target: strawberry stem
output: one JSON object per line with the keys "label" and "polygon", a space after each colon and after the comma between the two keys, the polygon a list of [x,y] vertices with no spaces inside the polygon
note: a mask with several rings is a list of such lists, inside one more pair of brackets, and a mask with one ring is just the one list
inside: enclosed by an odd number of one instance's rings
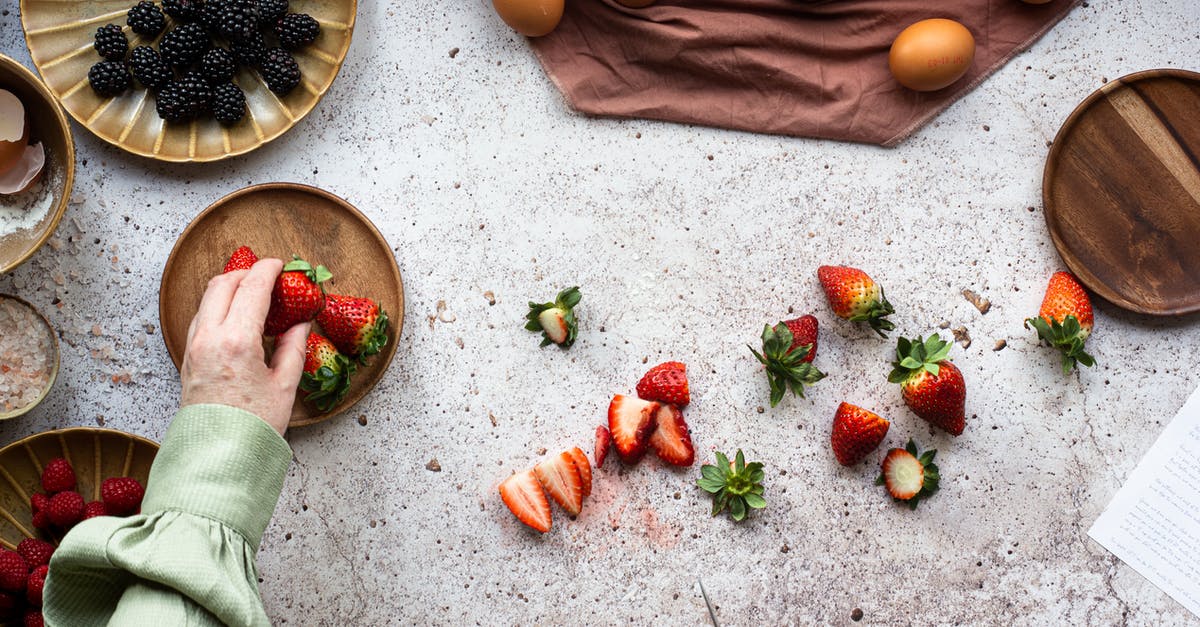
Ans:
{"label": "strawberry stem", "polygon": [[792,349],[794,335],[785,323],[780,323],[773,327],[765,324],[762,334],[762,354],[752,347],[748,347],[757,360],[765,366],[770,388],[770,404],[773,408],[782,400],[786,390],[791,390],[793,395],[805,398],[804,385],[815,383],[827,376],[809,362],[804,361],[812,350],[812,344],[802,345]]}
{"label": "strawberry stem", "polygon": [[1027,328],[1032,327],[1037,333],[1040,339],[1061,352],[1063,373],[1068,374],[1080,364],[1092,368],[1096,363],[1094,358],[1083,349],[1087,336],[1084,332],[1077,317],[1073,315],[1067,315],[1061,323],[1055,317],[1049,324],[1041,317],[1027,319],[1024,324]]}

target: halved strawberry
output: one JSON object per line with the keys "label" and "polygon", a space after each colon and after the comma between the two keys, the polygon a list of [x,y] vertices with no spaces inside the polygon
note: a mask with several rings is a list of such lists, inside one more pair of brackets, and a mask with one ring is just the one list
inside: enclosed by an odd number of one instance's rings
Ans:
{"label": "halved strawberry", "polygon": [[690,401],[690,394],[685,363],[671,361],[660,364],[648,370],[636,386],[637,394],[642,399],[669,403],[682,407],[687,405]]}
{"label": "halved strawberry", "polygon": [[678,466],[691,466],[694,462],[694,450],[691,440],[688,427],[684,419],[682,411],[673,405],[664,404],[660,406],[654,415],[655,428],[648,440],[649,447],[666,463]]}
{"label": "halved strawberry", "polygon": [[937,450],[928,451],[923,454],[919,453],[915,443],[910,439],[905,449],[894,448],[889,451],[882,463],[881,472],[875,483],[885,486],[890,495],[897,500],[906,502],[914,510],[920,500],[932,494],[938,490],[940,478],[938,468],[933,462]]}
{"label": "halved strawberry", "polygon": [[659,407],[659,403],[622,395],[615,395],[608,410],[609,429],[618,454],[625,463],[636,463],[644,453],[648,438],[655,425],[654,414]]}
{"label": "halved strawberry", "polygon": [[583,488],[582,498],[590,497],[592,486],[592,472],[590,463],[585,453],[579,447],[575,447],[565,452],[570,455],[581,476]]}
{"label": "halved strawberry", "polygon": [[596,428],[594,456],[596,468],[602,467],[606,459],[612,440],[611,432],[605,426],[601,425]]}
{"label": "halved strawberry", "polygon": [[504,503],[521,522],[543,533],[547,532],[551,529],[552,521],[552,516],[548,500],[533,470],[525,470],[511,476],[499,485],[499,492]]}
{"label": "halved strawberry", "polygon": [[534,472],[537,478],[550,497],[572,516],[578,515],[582,507],[583,489],[583,482],[581,474],[569,452],[563,452],[535,465]]}

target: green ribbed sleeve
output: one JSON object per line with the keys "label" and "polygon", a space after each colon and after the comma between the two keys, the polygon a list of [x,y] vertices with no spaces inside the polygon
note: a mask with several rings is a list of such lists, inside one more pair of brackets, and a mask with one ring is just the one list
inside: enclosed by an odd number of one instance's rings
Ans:
{"label": "green ribbed sleeve", "polygon": [[223,405],[192,405],[178,411],[152,467],[141,514],[125,518],[101,517],[82,522],[69,532],[52,559],[44,593],[44,613],[47,624],[69,626],[114,625],[269,625],[258,591],[254,556],[277,502],[292,451],[278,433],[253,414]]}

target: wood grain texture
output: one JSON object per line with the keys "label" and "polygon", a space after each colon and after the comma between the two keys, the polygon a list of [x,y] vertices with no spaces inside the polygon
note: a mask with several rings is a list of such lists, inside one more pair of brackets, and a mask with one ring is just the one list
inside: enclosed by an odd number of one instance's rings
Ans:
{"label": "wood grain texture", "polygon": [[1109,83],[1086,99],[1070,116],[1055,139],[1046,164],[1043,183],[1044,214],[1053,240],[1065,263],[1092,292],[1123,308],[1151,315],[1179,315],[1200,312],[1200,74],[1179,70],[1152,70],[1127,76]]}
{"label": "wood grain texture", "polygon": [[345,200],[319,189],[293,183],[272,183],[245,188],[226,196],[201,213],[182,233],[165,266],[160,287],[160,326],[166,346],[178,369],[185,351],[187,331],[209,279],[221,272],[231,253],[240,245],[250,246],[260,258],[273,257],[288,259],[295,253],[311,263],[328,266],[334,277],[325,284],[326,292],[368,297],[377,301],[390,318],[387,347],[358,370],[344,402],[329,412],[321,414],[298,398],[289,425],[295,427],[322,421],[351,408],[379,382],[395,355],[404,317],[404,298],[401,278],[392,249],[371,222]]}
{"label": "wood grain texture", "polygon": [[103,479],[126,476],[133,477],[145,485],[159,445],[147,439],[113,430],[81,427],[39,433],[13,443],[0,450],[0,545],[12,551],[23,538],[39,537],[57,545],[62,536],[56,532],[48,535],[33,528],[29,497],[35,492],[41,492],[40,476],[45,464],[52,459],[63,457],[72,465],[77,477],[77,491],[88,501],[100,500],[100,489]]}

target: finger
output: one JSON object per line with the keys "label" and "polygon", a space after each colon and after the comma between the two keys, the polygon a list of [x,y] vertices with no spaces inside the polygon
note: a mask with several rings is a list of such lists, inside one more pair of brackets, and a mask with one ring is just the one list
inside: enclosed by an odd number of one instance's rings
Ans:
{"label": "finger", "polygon": [[307,338],[313,324],[305,322],[294,326],[282,335],[276,345],[271,365],[274,376],[283,388],[290,389],[295,388],[299,383],[305,360]]}
{"label": "finger", "polygon": [[188,329],[186,337],[186,341],[185,346],[190,347],[192,343],[193,338],[195,334],[197,325],[196,316],[193,316]]}
{"label": "finger", "polygon": [[227,316],[224,320],[225,324],[235,329],[241,329],[254,336],[261,335],[270,304],[270,299],[275,280],[281,272],[283,265],[279,259],[263,259],[254,264],[241,281],[229,307]]}
{"label": "finger", "polygon": [[238,285],[247,271],[236,271],[230,273],[219,275],[210,280],[203,296],[194,321],[198,328],[218,326],[225,320]]}

